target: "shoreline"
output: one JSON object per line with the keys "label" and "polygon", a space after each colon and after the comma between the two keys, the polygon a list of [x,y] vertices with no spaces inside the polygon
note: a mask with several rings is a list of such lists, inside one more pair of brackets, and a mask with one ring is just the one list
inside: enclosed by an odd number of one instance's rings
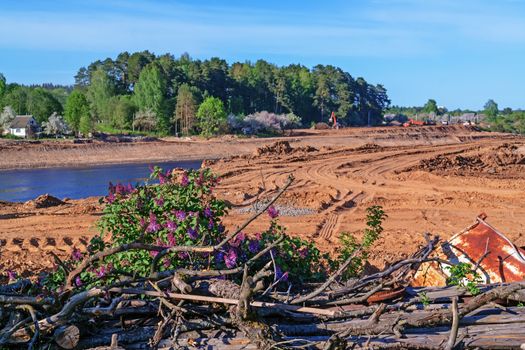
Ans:
{"label": "shoreline", "polygon": [[382,127],[364,128],[350,128],[335,130],[296,130],[294,134],[267,138],[244,138],[228,136],[206,140],[182,140],[169,138],[148,142],[124,143],[107,143],[99,141],[85,144],[77,144],[67,141],[44,141],[36,143],[0,140],[0,172],[28,169],[65,168],[158,162],[207,160],[213,160],[254,153],[259,148],[280,141],[287,141],[293,146],[310,146],[318,148],[329,147],[356,147],[372,143],[385,147],[443,144],[457,144],[477,138],[504,138],[513,139],[512,135],[506,135],[476,131],[470,127],[458,126],[428,126],[416,128]]}
{"label": "shoreline", "polygon": [[206,157],[204,158],[198,156],[194,157],[186,157],[182,159],[178,159],[158,158],[159,159],[152,158],[145,160],[130,160],[116,161],[108,160],[110,161],[101,160],[96,162],[76,163],[62,163],[54,165],[40,165],[38,164],[12,168],[0,166],[0,173],[11,172],[19,170],[28,170],[51,169],[68,169],[72,168],[75,169],[97,167],[110,167],[116,165],[131,165],[153,163],[165,163],[182,162],[199,161],[203,162],[206,160],[216,160],[221,158],[219,157]]}

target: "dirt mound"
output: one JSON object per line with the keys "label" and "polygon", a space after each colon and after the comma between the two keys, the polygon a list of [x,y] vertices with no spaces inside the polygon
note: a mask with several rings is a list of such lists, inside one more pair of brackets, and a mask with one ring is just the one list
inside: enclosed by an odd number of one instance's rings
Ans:
{"label": "dirt mound", "polygon": [[439,155],[430,159],[424,159],[415,167],[408,170],[422,170],[430,172],[450,172],[457,174],[472,172],[479,172],[493,174],[506,168],[518,165],[525,165],[525,148],[506,143],[499,146],[480,153],[450,156],[444,155]]}
{"label": "dirt mound", "polygon": [[45,195],[40,195],[40,196],[33,200],[28,201],[24,204],[27,206],[37,208],[47,208],[66,204],[61,200],[55,197],[48,194],[43,194]]}
{"label": "dirt mound", "polygon": [[323,122],[318,122],[320,123],[316,123],[314,127],[315,130],[326,130],[331,129],[329,125]]}
{"label": "dirt mound", "polygon": [[495,167],[503,167],[513,165],[521,165],[525,164],[525,148],[516,146],[516,145],[506,143],[502,145],[493,149],[493,151],[487,154],[482,155],[481,159],[486,166]]}
{"label": "dirt mound", "polygon": [[482,168],[484,164],[479,157],[467,157],[459,155],[452,157],[441,155],[439,155],[433,158],[422,160],[419,165],[417,169],[433,172],[433,171],[460,170],[476,170]]}
{"label": "dirt mound", "polygon": [[315,152],[319,150],[311,146],[297,147],[293,148],[288,141],[278,141],[268,145],[264,146],[256,149],[253,155],[258,157],[265,155],[284,155],[291,154],[299,152],[309,153],[310,152]]}
{"label": "dirt mound", "polygon": [[356,148],[357,151],[377,151],[382,149],[382,147],[374,143],[367,143],[363,145]]}

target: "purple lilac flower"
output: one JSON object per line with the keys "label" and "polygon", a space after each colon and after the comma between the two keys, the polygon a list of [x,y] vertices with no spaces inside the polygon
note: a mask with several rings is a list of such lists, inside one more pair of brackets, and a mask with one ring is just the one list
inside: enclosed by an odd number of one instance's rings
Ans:
{"label": "purple lilac flower", "polygon": [[170,259],[166,257],[166,258],[163,259],[163,264],[166,269],[170,267],[169,266],[171,265],[171,263]]}
{"label": "purple lilac flower", "polygon": [[237,254],[234,249],[230,249],[226,255],[224,255],[224,261],[227,267],[228,268],[232,268],[236,266],[237,258]]}
{"label": "purple lilac flower", "polygon": [[271,219],[274,219],[278,217],[279,216],[279,212],[274,206],[270,206],[267,211],[267,212]]}
{"label": "purple lilac flower", "polygon": [[115,200],[115,196],[113,192],[110,192],[106,197],[106,201],[110,204],[112,204]]}
{"label": "purple lilac flower", "polygon": [[185,187],[189,185],[189,179],[187,173],[184,173],[181,180],[181,184],[184,188]]}
{"label": "purple lilac flower", "polygon": [[218,264],[223,261],[224,261],[224,256],[225,254],[221,251],[220,251],[215,254],[215,260],[216,264]]}
{"label": "purple lilac flower", "polygon": [[82,259],[83,255],[79,249],[75,248],[74,248],[71,254],[71,256],[74,261],[78,261]]}
{"label": "purple lilac flower", "polygon": [[210,209],[212,208],[206,207],[204,211],[204,216],[207,218],[212,218],[213,216],[213,211]]}
{"label": "purple lilac flower", "polygon": [[157,198],[155,198],[154,201],[155,204],[160,207],[164,205],[164,199],[161,197]]}
{"label": "purple lilac flower", "polygon": [[211,230],[214,228],[214,223],[212,219],[210,219],[208,223],[208,229]]}
{"label": "purple lilac flower", "polygon": [[80,276],[77,276],[75,280],[75,284],[77,287],[81,287],[83,284],[81,279]]}
{"label": "purple lilac flower", "polygon": [[204,181],[204,175],[201,171],[199,177],[196,181],[196,183],[198,186],[202,186],[202,185]]}
{"label": "purple lilac flower", "polygon": [[172,247],[176,245],[176,239],[172,233],[173,232],[170,232],[167,234],[168,244],[171,248]]}
{"label": "purple lilac flower", "polygon": [[179,252],[178,255],[179,258],[182,259],[187,259],[189,256],[188,252]]}
{"label": "purple lilac flower", "polygon": [[160,184],[164,184],[166,183],[168,178],[164,174],[163,175],[161,171],[159,174],[159,182]]}
{"label": "purple lilac flower", "polygon": [[279,266],[277,265],[275,266],[276,274],[276,278],[279,280],[283,281],[287,281],[288,279],[288,272],[283,272]]}
{"label": "purple lilac flower", "polygon": [[150,233],[154,233],[160,230],[162,225],[158,224],[157,219],[153,213],[151,211],[150,213],[150,219],[149,224],[146,230],[146,232]]}
{"label": "purple lilac flower", "polygon": [[176,219],[179,221],[184,221],[186,218],[186,213],[184,211],[180,210],[178,210],[177,212],[176,210],[175,216],[176,214]]}
{"label": "purple lilac flower", "polygon": [[101,278],[105,276],[107,272],[106,268],[105,266],[101,266],[95,273],[96,273],[97,277]]}
{"label": "purple lilac flower", "polygon": [[170,220],[169,219],[166,223],[166,227],[170,233],[174,232],[177,228],[178,227],[176,223],[174,221]]}
{"label": "purple lilac flower", "polygon": [[230,240],[229,244],[234,247],[239,247],[245,239],[246,235],[242,232],[235,237],[231,240]]}
{"label": "purple lilac flower", "polygon": [[17,275],[16,272],[9,270],[7,272],[8,279],[11,280],[12,280],[16,279]]}
{"label": "purple lilac flower", "polygon": [[115,188],[115,193],[118,194],[122,195],[126,193],[126,187],[120,183],[118,183]]}
{"label": "purple lilac flower", "polygon": [[108,191],[110,194],[115,192],[115,186],[111,183],[113,182],[109,182],[108,189]]}
{"label": "purple lilac flower", "polygon": [[218,227],[218,231],[219,233],[223,233],[225,229],[225,227],[221,224],[219,224]]}
{"label": "purple lilac flower", "polygon": [[307,247],[304,247],[302,248],[298,251],[299,253],[300,258],[304,259],[305,258],[308,256],[308,252],[309,252]]}
{"label": "purple lilac flower", "polygon": [[196,229],[192,228],[188,228],[187,233],[190,238],[190,239],[195,240],[198,238],[198,233]]}
{"label": "purple lilac flower", "polygon": [[248,243],[248,248],[251,253],[257,253],[259,250],[260,249],[260,245],[258,240],[254,239],[255,240],[250,240],[249,245]]}

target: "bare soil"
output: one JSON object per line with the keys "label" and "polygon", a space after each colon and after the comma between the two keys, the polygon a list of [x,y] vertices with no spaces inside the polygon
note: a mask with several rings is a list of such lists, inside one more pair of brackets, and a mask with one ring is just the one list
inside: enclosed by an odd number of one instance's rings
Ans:
{"label": "bare soil", "polygon": [[[351,129],[296,132],[293,136],[274,139],[242,139],[230,138],[176,142],[171,140],[131,145],[80,145],[86,148],[57,147],[43,150],[41,145],[20,148],[16,152],[46,159],[62,155],[61,162],[66,163],[72,160],[69,156],[84,153],[89,161],[105,162],[112,151],[120,159],[149,161],[148,155],[198,155],[203,158],[218,158],[204,163],[222,176],[223,180],[217,191],[218,196],[232,203],[233,207],[224,221],[230,230],[251,215],[246,209],[274,195],[292,173],[296,181],[278,202],[283,214],[281,218],[291,234],[315,241],[322,250],[332,252],[338,250],[338,234],[347,231],[360,237],[365,224],[366,208],[372,205],[382,205],[389,216],[384,225],[385,231],[372,252],[371,262],[378,267],[411,254],[423,240],[422,232],[430,232],[447,238],[472,223],[475,217],[482,212],[487,213],[489,222],[506,234],[519,246],[525,245],[525,185],[524,138],[502,134],[478,132],[470,127],[435,127]],[[73,247],[84,248],[89,238],[97,232],[95,225],[102,209],[95,197],[42,208],[24,204],[0,203],[0,270],[12,269],[24,273],[52,267],[51,249],[61,257],[70,254]],[[261,217],[249,228],[248,234],[263,230],[267,224],[267,217]],[[5,153],[0,146],[0,167],[6,166]],[[40,161],[28,162],[26,166],[36,166]]]}

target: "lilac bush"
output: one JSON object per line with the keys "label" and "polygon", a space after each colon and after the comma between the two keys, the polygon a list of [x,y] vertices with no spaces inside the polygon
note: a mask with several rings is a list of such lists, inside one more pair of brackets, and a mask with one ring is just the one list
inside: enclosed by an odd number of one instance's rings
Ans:
{"label": "lilac bush", "polygon": [[[103,215],[99,222],[100,235],[93,238],[86,253],[74,248],[70,259],[65,263],[72,269],[88,256],[107,249],[129,243],[141,243],[168,248],[175,246],[213,246],[224,240],[227,235],[222,219],[227,212],[226,203],[214,196],[213,191],[220,179],[208,169],[163,171],[159,168],[152,169],[151,179],[154,184],[136,186],[120,184],[110,184],[108,194],[101,201],[106,203]],[[325,275],[323,257],[313,244],[297,238],[289,237],[278,221],[279,212],[274,207],[270,207],[267,212],[270,223],[266,231],[250,236],[242,232],[230,240],[219,250],[212,253],[190,253],[186,252],[170,253],[159,257],[160,261],[155,267],[157,271],[172,270],[179,268],[204,270],[213,269],[231,269],[243,266],[247,261],[267,246],[279,238],[283,238],[282,243],[255,263],[254,270],[258,269],[272,259],[275,263],[276,278],[284,283],[295,280],[300,281],[318,279]],[[86,288],[90,286],[110,283],[123,276],[146,277],[150,274],[153,260],[160,252],[138,249],[125,251],[108,256],[95,262],[73,280],[73,284],[78,288]],[[47,285],[57,290],[64,283],[66,273],[59,268],[47,278]]]}

